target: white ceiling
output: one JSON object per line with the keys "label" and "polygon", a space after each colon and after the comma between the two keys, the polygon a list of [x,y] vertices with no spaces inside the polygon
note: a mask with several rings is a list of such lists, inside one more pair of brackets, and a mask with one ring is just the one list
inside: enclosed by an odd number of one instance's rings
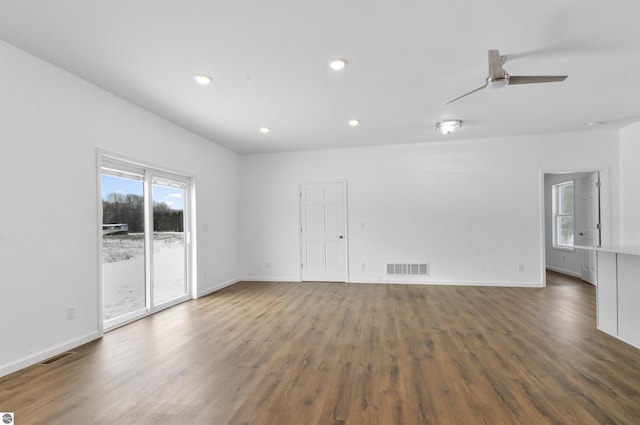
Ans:
{"label": "white ceiling", "polygon": [[[501,0],[497,1],[457,0],[87,0],[0,0],[0,38],[238,153],[267,152],[421,142],[583,130],[588,122],[604,122],[606,126],[619,126],[640,119],[640,3],[636,0]],[[485,83],[488,49],[499,49],[507,58],[504,68],[513,75],[568,74],[566,82],[484,90],[446,106],[446,102]],[[434,122],[449,117],[465,120],[461,132],[447,136],[434,133]],[[327,62],[336,57],[347,58],[350,64],[340,73],[328,69]],[[215,81],[208,87],[197,86],[191,77],[197,73],[210,74]],[[346,123],[352,118],[361,119],[361,126],[353,128]],[[257,129],[267,125],[273,132],[263,136]]]}

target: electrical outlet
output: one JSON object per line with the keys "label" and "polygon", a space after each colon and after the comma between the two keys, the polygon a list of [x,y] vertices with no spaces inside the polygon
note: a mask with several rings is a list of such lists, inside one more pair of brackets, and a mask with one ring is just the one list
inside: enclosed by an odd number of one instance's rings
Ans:
{"label": "electrical outlet", "polygon": [[270,269],[270,264],[269,262],[265,262],[265,269]]}
{"label": "electrical outlet", "polygon": [[525,266],[524,264],[520,264],[519,267],[519,272],[524,272],[525,270]]}
{"label": "electrical outlet", "polygon": [[68,320],[74,320],[76,317],[76,308],[75,306],[71,306],[67,308],[67,316]]}
{"label": "electrical outlet", "polygon": [[364,270],[366,269],[366,263],[362,262],[364,263],[361,263],[361,269]]}

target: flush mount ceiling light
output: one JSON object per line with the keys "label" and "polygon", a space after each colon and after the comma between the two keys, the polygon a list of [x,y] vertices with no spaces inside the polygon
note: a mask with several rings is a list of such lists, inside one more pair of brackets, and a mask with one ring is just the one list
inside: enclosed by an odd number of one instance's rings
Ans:
{"label": "flush mount ceiling light", "polygon": [[329,67],[334,70],[337,71],[344,69],[348,63],[347,59],[339,58],[333,60],[329,63]]}
{"label": "flush mount ceiling light", "polygon": [[356,119],[352,119],[348,122],[350,126],[355,127],[359,125],[360,124],[360,120]]}
{"label": "flush mount ceiling light", "polygon": [[212,79],[213,78],[208,75],[202,74],[198,74],[193,77],[196,82],[201,85],[207,85],[211,83]]}
{"label": "flush mount ceiling light", "polygon": [[267,127],[263,127],[258,130],[263,134],[266,134],[270,132],[271,130],[271,129]]}
{"label": "flush mount ceiling light", "polygon": [[457,130],[462,127],[462,120],[447,120],[436,123],[435,127],[437,132],[444,134],[448,134],[453,132]]}

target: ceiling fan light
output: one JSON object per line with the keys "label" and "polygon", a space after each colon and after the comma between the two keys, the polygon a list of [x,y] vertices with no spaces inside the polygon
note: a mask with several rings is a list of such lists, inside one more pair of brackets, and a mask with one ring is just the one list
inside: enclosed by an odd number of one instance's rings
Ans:
{"label": "ceiling fan light", "polygon": [[348,63],[347,59],[339,58],[333,60],[329,63],[329,67],[335,71],[339,71],[345,68]]}
{"label": "ceiling fan light", "polygon": [[435,126],[436,131],[445,134],[449,134],[457,130],[462,127],[462,120],[446,120],[438,122]]}
{"label": "ceiling fan light", "polygon": [[208,75],[204,74],[198,74],[193,77],[196,82],[201,85],[207,85],[211,83],[212,79],[213,78]]}

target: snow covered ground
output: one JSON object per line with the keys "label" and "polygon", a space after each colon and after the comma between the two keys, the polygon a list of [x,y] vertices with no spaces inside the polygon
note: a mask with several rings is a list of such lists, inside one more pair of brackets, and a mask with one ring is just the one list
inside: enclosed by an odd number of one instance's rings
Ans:
{"label": "snow covered ground", "polygon": [[[111,235],[103,237],[103,283],[104,321],[146,307],[144,247],[144,237],[141,233],[127,235]],[[154,301],[155,305],[177,298],[185,294],[185,241],[183,232],[155,232],[153,243],[153,261]]]}

